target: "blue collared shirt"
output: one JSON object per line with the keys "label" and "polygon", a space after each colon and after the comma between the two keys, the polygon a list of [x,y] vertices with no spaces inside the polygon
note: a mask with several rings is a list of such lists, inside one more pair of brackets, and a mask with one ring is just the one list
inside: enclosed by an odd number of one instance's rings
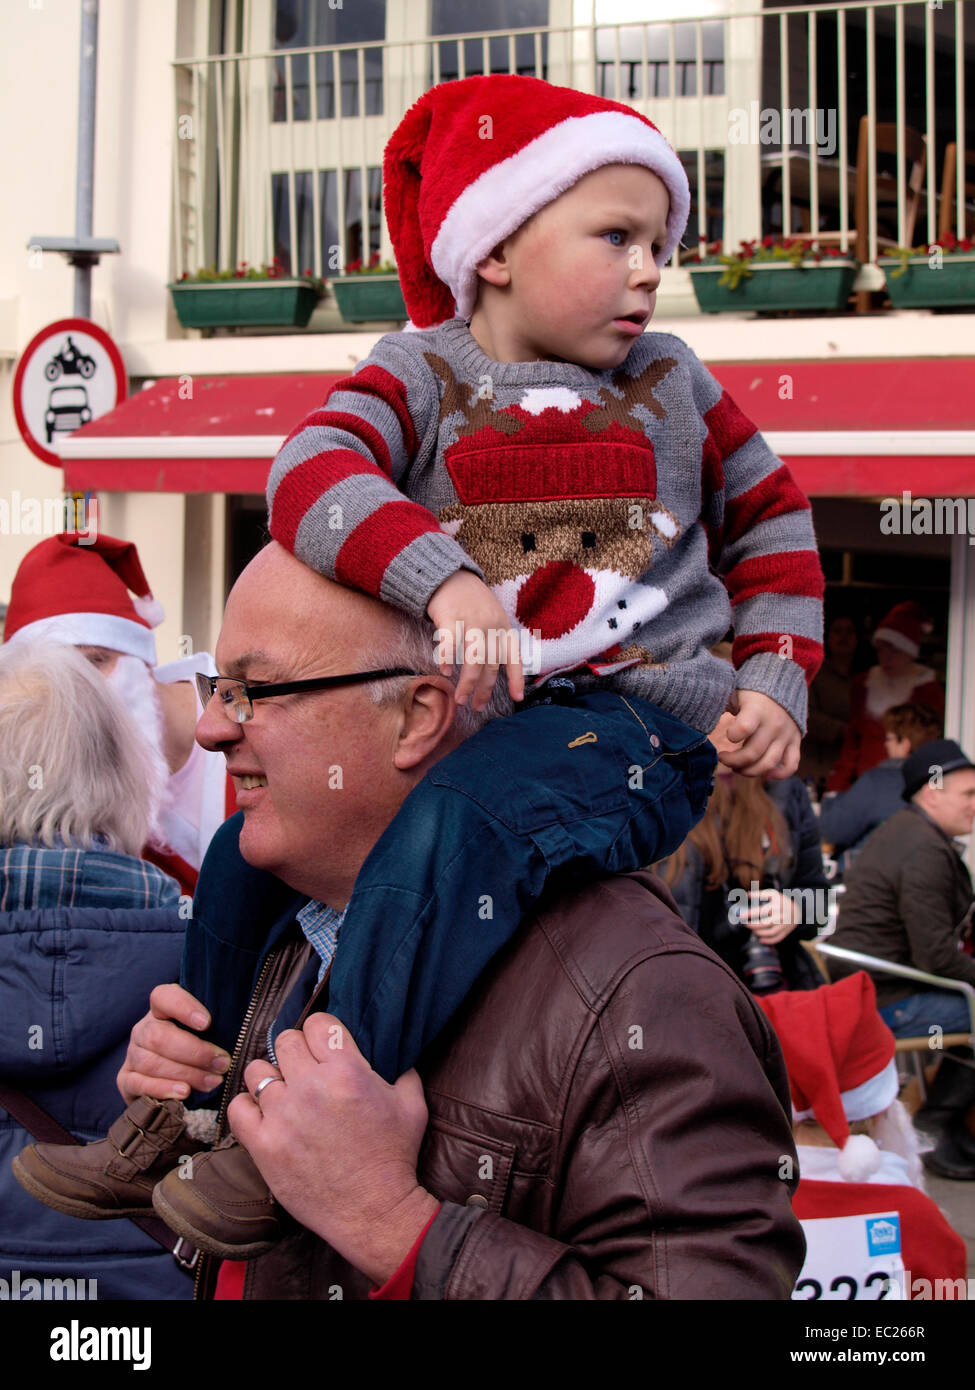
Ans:
{"label": "blue collared shirt", "polygon": [[316,900],[311,900],[295,914],[305,936],[321,959],[321,964],[317,979],[320,983],[333,959],[337,944],[337,937],[346,912],[340,912]]}

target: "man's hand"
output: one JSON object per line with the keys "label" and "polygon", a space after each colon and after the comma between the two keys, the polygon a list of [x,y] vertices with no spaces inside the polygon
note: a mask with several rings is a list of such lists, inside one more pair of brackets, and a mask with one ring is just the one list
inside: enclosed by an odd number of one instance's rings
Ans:
{"label": "man's hand", "polygon": [[[381,1287],[395,1272],[438,1207],[438,1201],[417,1183],[416,1163],[428,1116],[422,1085],[415,1069],[407,1072],[391,1087],[368,1065],[345,1028],[332,1014],[312,1014],[300,1030],[285,1031],[274,1042],[279,1068],[263,1060],[252,1061],[245,1070],[246,1091],[232,1100],[227,1115],[234,1133],[253,1158],[277,1200],[305,1227],[310,1229]],[[252,1098],[259,1083],[271,1075],[284,1081],[263,1088],[259,1104]]]}
{"label": "man's hand", "polygon": [[[524,682],[518,633],[504,609],[488,586],[470,571],[460,569],[439,586],[430,600],[427,611],[438,631],[438,638],[455,659],[441,663],[441,673],[450,677],[454,664],[463,666],[454,697],[462,705],[470,695],[472,708],[479,711],[486,707],[497,678],[499,662],[487,660],[491,656],[503,656],[506,669],[509,690],[513,699],[520,702],[524,695]],[[483,663],[469,660],[470,652],[479,650],[484,656]],[[455,640],[459,631],[463,645],[459,651],[455,650]]]}
{"label": "man's hand", "polygon": [[117,1086],[127,1105],[143,1095],[159,1099],[185,1099],[192,1088],[206,1093],[220,1084],[232,1060],[224,1050],[193,1036],[177,1024],[181,1024],[200,1032],[210,1027],[210,1016],[198,1000],[177,984],[165,984],[155,987],[150,996],[150,1010],[132,1029],[126,1057],[117,1077]]}
{"label": "man's hand", "polygon": [[788,713],[771,697],[756,691],[742,689],[737,691],[738,713],[733,715],[724,714],[712,734],[720,762],[742,775],[780,780],[795,774],[799,764],[801,735],[799,727]]}

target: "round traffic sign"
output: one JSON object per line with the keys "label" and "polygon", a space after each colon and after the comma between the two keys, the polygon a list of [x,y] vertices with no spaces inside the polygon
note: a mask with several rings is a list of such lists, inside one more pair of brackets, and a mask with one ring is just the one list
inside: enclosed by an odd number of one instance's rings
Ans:
{"label": "round traffic sign", "polygon": [[27,446],[45,463],[61,468],[62,460],[54,450],[57,440],[113,409],[127,395],[127,377],[119,350],[107,333],[94,322],[79,317],[54,321],[35,335],[20,357],[13,384],[14,410],[18,427]]}

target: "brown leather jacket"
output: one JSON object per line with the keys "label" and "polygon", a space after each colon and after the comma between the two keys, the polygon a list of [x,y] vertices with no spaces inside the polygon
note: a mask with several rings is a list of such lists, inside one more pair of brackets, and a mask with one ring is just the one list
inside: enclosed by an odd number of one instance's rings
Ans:
{"label": "brown leather jacket", "polygon": [[[412,1295],[414,1299],[788,1299],[804,1258],[804,1238],[790,1207],[796,1162],[787,1110],[790,1096],[779,1047],[762,1013],[731,972],[675,915],[667,888],[649,872],[600,879],[536,912],[486,970],[454,1019],[420,1063],[430,1118],[418,1165],[419,1181],[444,1203],[421,1248]],[[296,1227],[270,1254],[248,1263],[244,1298],[363,1299],[369,1281],[311,1232]],[[250,1035],[254,1052],[294,970],[295,960],[270,971]],[[198,1292],[211,1294],[216,1270],[203,1266]]]}

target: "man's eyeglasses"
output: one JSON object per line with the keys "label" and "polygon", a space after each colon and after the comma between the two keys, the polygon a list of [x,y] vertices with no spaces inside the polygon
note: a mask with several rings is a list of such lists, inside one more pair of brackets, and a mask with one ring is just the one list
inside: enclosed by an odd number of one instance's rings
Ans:
{"label": "man's eyeglasses", "polygon": [[401,676],[415,676],[421,674],[406,668],[395,668],[280,683],[250,685],[234,678],[197,674],[195,679],[200,699],[205,709],[216,693],[227,715],[234,723],[245,723],[254,717],[253,702],[257,699],[306,691],[327,689]]}

